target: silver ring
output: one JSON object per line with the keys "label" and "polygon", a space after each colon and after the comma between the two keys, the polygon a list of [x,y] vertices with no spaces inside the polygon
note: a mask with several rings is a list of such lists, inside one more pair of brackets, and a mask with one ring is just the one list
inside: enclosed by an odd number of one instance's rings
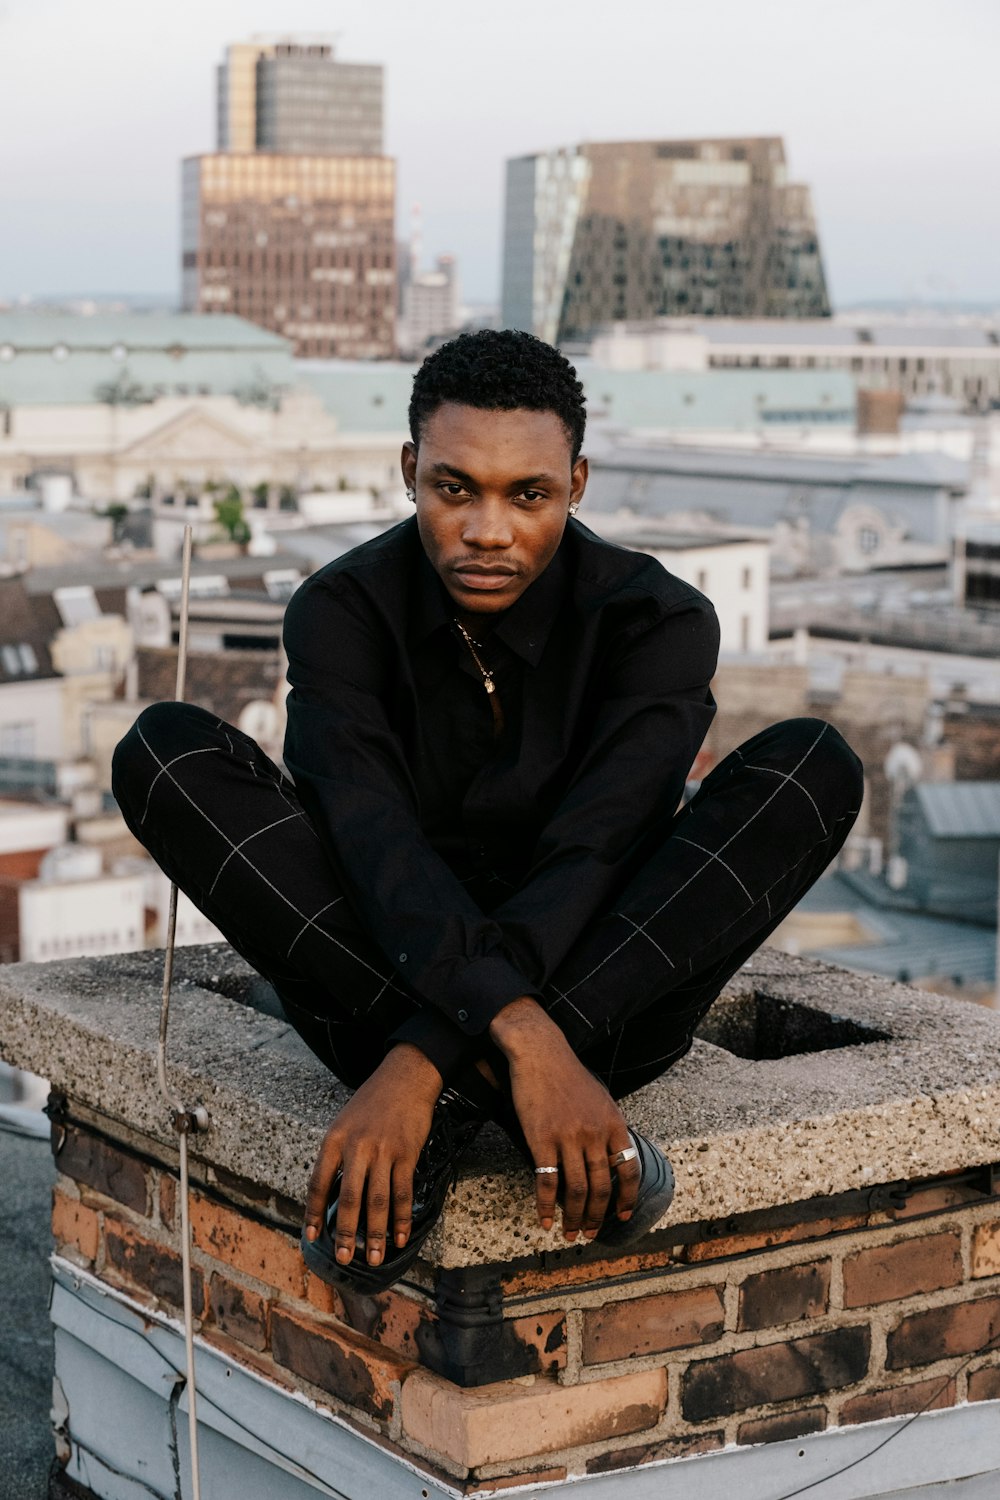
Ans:
{"label": "silver ring", "polygon": [[611,1159],[611,1165],[615,1167],[619,1166],[629,1161],[637,1159],[639,1153],[636,1147],[630,1147],[617,1152]]}
{"label": "silver ring", "polygon": [[559,1172],[559,1166],[541,1166],[534,1169],[536,1175],[543,1174],[551,1174]]}

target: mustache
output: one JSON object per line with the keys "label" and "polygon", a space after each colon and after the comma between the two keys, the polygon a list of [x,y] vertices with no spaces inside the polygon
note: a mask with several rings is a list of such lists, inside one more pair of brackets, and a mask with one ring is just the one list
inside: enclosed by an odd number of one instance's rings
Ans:
{"label": "mustache", "polygon": [[514,576],[519,575],[523,570],[517,566],[503,559],[469,558],[454,559],[447,564],[451,571],[458,572],[496,573]]}

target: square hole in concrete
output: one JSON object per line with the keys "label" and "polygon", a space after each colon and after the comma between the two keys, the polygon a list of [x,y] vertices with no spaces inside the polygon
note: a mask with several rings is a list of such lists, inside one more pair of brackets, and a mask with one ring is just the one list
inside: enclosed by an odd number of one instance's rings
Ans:
{"label": "square hole in concrete", "polygon": [[759,993],[755,995],[717,1001],[696,1030],[697,1036],[738,1056],[751,1060],[765,1060],[890,1040],[890,1034],[873,1026],[802,1004]]}

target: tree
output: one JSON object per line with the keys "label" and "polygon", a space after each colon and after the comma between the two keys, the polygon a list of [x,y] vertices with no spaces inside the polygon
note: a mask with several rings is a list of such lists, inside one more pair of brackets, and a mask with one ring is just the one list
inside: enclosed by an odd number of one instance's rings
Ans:
{"label": "tree", "polygon": [[217,521],[233,543],[244,544],[250,540],[251,533],[250,528],[243,516],[242,498],[239,491],[235,486],[231,486],[224,498],[214,501],[214,509]]}

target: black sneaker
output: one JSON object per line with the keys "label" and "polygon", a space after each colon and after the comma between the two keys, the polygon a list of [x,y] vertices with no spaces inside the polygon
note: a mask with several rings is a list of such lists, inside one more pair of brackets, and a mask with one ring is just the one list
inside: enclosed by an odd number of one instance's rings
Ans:
{"label": "black sneaker", "polygon": [[457,1179],[457,1166],[485,1122],[484,1116],[467,1100],[452,1089],[443,1090],[435,1106],[430,1132],[417,1162],[414,1177],[411,1232],[406,1244],[399,1249],[393,1245],[390,1228],[383,1261],[375,1267],[367,1262],[363,1246],[365,1222],[363,1210],[359,1218],[356,1249],[352,1261],[342,1266],[335,1257],[336,1218],[341,1176],[337,1173],[318,1236],[316,1240],[308,1240],[303,1229],[301,1248],[307,1267],[321,1279],[332,1285],[344,1284],[368,1291],[383,1290],[401,1277],[416,1259],[441,1212],[449,1189]]}
{"label": "black sneaker", "polygon": [[624,1248],[630,1246],[651,1231],[670,1205],[674,1194],[674,1175],[668,1160],[654,1143],[630,1127],[629,1134],[636,1149],[642,1173],[635,1205],[629,1219],[621,1220],[616,1217],[617,1189],[617,1175],[613,1172],[612,1191],[604,1219],[593,1243],[615,1248]]}

